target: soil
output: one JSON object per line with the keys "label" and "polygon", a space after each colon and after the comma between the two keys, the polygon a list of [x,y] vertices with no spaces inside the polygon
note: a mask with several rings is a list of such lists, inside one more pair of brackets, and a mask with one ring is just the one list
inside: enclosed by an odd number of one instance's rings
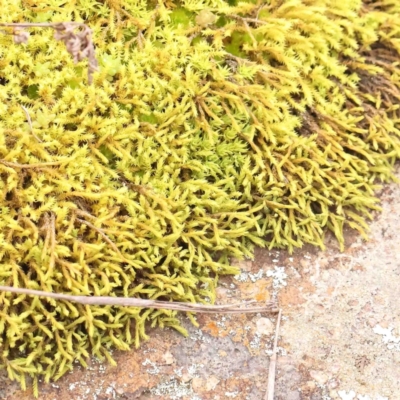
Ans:
{"label": "soil", "polygon": [[[341,253],[334,238],[327,234],[325,252],[308,246],[291,254],[285,251],[257,249],[254,261],[248,260],[237,263],[242,271],[241,276],[222,278],[218,291],[218,304],[254,299],[260,302],[276,298],[282,310],[275,387],[275,400],[327,400],[331,399],[352,400],[400,400],[400,254],[400,185],[385,185],[380,195],[383,210],[370,225],[370,239],[366,242],[353,232],[346,232],[346,250]],[[262,315],[197,315],[199,327],[195,327],[182,315],[182,322],[189,332],[188,339],[170,329],[151,331],[149,340],[140,349],[127,352],[113,352],[118,365],[114,367],[92,359],[88,369],[77,368],[55,383],[48,385],[41,384],[39,398],[45,400],[82,399],[149,399],[216,400],[220,399],[259,400],[264,398],[267,387],[269,363],[274,336],[276,314]],[[0,378],[0,399],[14,400],[33,399],[31,390],[23,392],[3,374]]]}

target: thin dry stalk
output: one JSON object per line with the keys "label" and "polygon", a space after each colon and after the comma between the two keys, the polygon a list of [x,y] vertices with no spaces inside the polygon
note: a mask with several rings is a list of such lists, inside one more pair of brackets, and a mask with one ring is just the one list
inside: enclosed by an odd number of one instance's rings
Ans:
{"label": "thin dry stalk", "polygon": [[83,224],[87,225],[89,227],[94,230],[101,235],[104,239],[111,247],[122,259],[122,260],[126,260],[125,259],[113,241],[104,233],[102,229],[95,226],[89,222],[85,220],[80,218],[76,218],[76,220]]}
{"label": "thin dry stalk", "polygon": [[268,384],[267,391],[265,396],[265,400],[273,400],[274,398],[275,377],[276,373],[277,348],[278,338],[282,311],[283,310],[279,309],[279,313],[277,318],[277,322],[274,342],[273,353],[270,359],[269,371],[268,380]]}
{"label": "thin dry stalk", "polygon": [[55,218],[55,214],[51,213],[50,220],[48,224],[48,232],[50,233],[49,238],[50,236],[50,256],[49,267],[47,272],[45,276],[45,280],[47,280],[52,275],[54,268],[55,262],[55,258],[56,236]]}
{"label": "thin dry stalk", "polygon": [[40,143],[42,143],[41,139],[36,136],[33,130],[33,128],[31,118],[27,109],[27,108],[22,105],[20,105],[24,112],[26,116],[30,129],[32,136]]}
{"label": "thin dry stalk", "polygon": [[33,168],[36,169],[44,168],[50,166],[57,166],[62,164],[71,160],[72,159],[49,162],[40,163],[32,164],[22,164],[11,162],[4,160],[0,159],[0,163],[6,166],[14,168],[29,169]]}
{"label": "thin dry stalk", "polygon": [[44,217],[44,223],[40,230],[44,231],[46,233],[44,243],[42,250],[41,256],[41,260],[42,262],[45,260],[49,243],[51,234],[50,231],[50,225],[49,221],[48,214],[45,214]]}
{"label": "thin dry stalk", "polygon": [[244,23],[245,28],[249,35],[252,40],[254,48],[255,50],[257,47],[257,45],[258,43],[253,34],[247,22],[245,21],[243,21],[243,25]]}
{"label": "thin dry stalk", "polygon": [[248,18],[242,17],[238,15],[234,14],[229,14],[228,17],[231,17],[235,19],[239,20],[243,22],[247,22],[262,25],[267,25],[267,22],[252,18]]}
{"label": "thin dry stalk", "polygon": [[[91,85],[93,77],[93,73],[98,70],[98,64],[95,55],[94,45],[92,39],[92,31],[86,24],[75,22],[64,22],[60,23],[0,23],[0,26],[14,28],[12,33],[14,41],[16,44],[27,43],[30,34],[24,29],[35,27],[40,27],[44,28],[48,27],[52,28],[56,31],[54,36],[56,40],[64,41],[68,52],[71,54],[75,63],[84,59],[87,58],[89,63],[88,70],[88,81]],[[74,31],[77,27],[82,29],[77,32]],[[9,33],[5,31],[1,31],[4,33]]]}
{"label": "thin dry stalk", "polygon": [[238,303],[230,305],[207,305],[195,303],[170,302],[166,301],[150,300],[136,298],[122,297],[94,296],[83,296],[69,295],[42,291],[6,286],[0,286],[0,292],[9,292],[32,296],[36,296],[50,298],[82,304],[94,305],[128,306],[132,307],[156,309],[174,310],[186,312],[215,313],[229,313],[233,314],[254,313],[266,313],[264,312],[274,313],[279,312],[276,303],[272,302],[267,303],[263,306],[242,308],[243,305],[253,304],[255,301],[246,302],[242,304]]}

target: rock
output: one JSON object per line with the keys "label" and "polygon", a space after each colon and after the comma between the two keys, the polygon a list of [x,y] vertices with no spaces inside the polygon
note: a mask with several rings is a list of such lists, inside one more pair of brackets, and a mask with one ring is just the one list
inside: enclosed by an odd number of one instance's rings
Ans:
{"label": "rock", "polygon": [[368,318],[367,321],[367,325],[372,328],[376,326],[378,323],[378,322],[375,318],[371,317],[372,318]]}
{"label": "rock", "polygon": [[368,302],[363,306],[362,311],[363,311],[367,313],[373,312],[373,309],[370,303]]}
{"label": "rock", "polygon": [[187,383],[192,380],[192,378],[188,373],[184,373],[180,379],[181,382],[183,383]]}
{"label": "rock", "polygon": [[253,262],[250,260],[239,260],[235,258],[232,258],[231,261],[231,265],[240,268],[241,272],[246,271],[250,271],[252,270]]}
{"label": "rock", "polygon": [[310,371],[310,375],[317,383],[321,384],[321,385],[326,383],[328,379],[328,378],[325,374],[320,371],[316,371],[314,370]]}
{"label": "rock", "polygon": [[286,373],[296,370],[295,363],[294,359],[290,357],[286,356],[278,356],[277,361],[278,369]]}
{"label": "rock", "polygon": [[354,299],[355,300],[350,300],[347,304],[352,307],[357,306],[359,303],[359,301]]}
{"label": "rock", "polygon": [[228,298],[229,290],[229,289],[221,287],[217,287],[216,291],[217,299],[218,297],[219,301],[224,300]]}
{"label": "rock", "polygon": [[206,385],[205,387],[206,391],[209,391],[214,390],[220,381],[213,375],[207,379]]}
{"label": "rock", "polygon": [[339,385],[339,383],[337,379],[330,379],[328,383],[327,382],[327,387],[330,389],[336,389]]}
{"label": "rock", "polygon": [[330,276],[330,275],[329,271],[325,270],[324,270],[321,275],[322,279],[322,280],[327,281],[329,280]]}
{"label": "rock", "polygon": [[173,356],[170,352],[166,352],[163,356],[163,358],[166,364],[169,365],[173,364],[175,362],[175,358]]}
{"label": "rock", "polygon": [[308,267],[310,263],[310,261],[309,260],[301,259],[300,262],[301,267],[304,269],[308,269]]}
{"label": "rock", "polygon": [[286,400],[301,400],[300,394],[299,391],[293,391],[289,392],[286,396]]}
{"label": "rock", "polygon": [[331,398],[332,399],[337,399],[339,398],[336,390],[331,390],[329,393],[329,395]]}
{"label": "rock", "polygon": [[321,257],[319,260],[319,264],[320,268],[324,268],[328,266],[329,264],[329,260],[325,257]]}
{"label": "rock", "polygon": [[303,385],[302,386],[302,391],[309,393],[314,391],[316,387],[316,383],[312,381],[308,381]]}
{"label": "rock", "polygon": [[378,323],[376,324],[379,325],[381,328],[386,329],[389,327],[389,322],[386,320],[382,320]]}
{"label": "rock", "polygon": [[270,335],[273,331],[274,330],[274,326],[272,322],[267,318],[259,318],[256,322],[256,330],[258,334],[266,335]]}
{"label": "rock", "polygon": [[352,269],[352,271],[364,271],[365,269],[360,265],[355,265]]}
{"label": "rock", "polygon": [[204,389],[205,383],[205,382],[202,378],[196,377],[192,379],[192,386],[193,390],[198,391],[196,390]]}
{"label": "rock", "polygon": [[330,373],[333,374],[337,374],[340,370],[340,364],[334,364],[330,366]]}
{"label": "rock", "polygon": [[118,395],[122,395],[126,392],[125,391],[122,387],[120,387],[115,390]]}
{"label": "rock", "polygon": [[382,296],[376,295],[374,299],[374,302],[380,305],[385,305],[386,303],[385,297],[384,299]]}

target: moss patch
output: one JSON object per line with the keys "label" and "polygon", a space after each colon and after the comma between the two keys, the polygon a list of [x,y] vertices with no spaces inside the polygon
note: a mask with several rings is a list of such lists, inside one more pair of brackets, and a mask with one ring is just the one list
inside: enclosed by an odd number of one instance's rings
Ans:
{"label": "moss patch", "polygon": [[[25,46],[14,44],[10,35],[0,35],[0,284],[71,294],[121,296],[192,302],[214,302],[218,275],[236,273],[229,263],[229,257],[252,257],[254,245],[293,249],[309,242],[322,248],[324,232],[332,230],[343,247],[343,227],[347,225],[365,234],[371,211],[378,208],[374,193],[378,182],[393,180],[392,167],[400,155],[399,110],[399,37],[400,8],[392,2],[305,0],[259,2],[191,1],[170,2],[80,1],[59,4],[32,1],[28,4],[9,0],[2,6],[3,21],[82,21],[91,26],[101,70],[94,75],[94,84],[88,87],[84,61],[76,68],[63,44],[53,39],[51,29],[31,29],[34,34]],[[85,306],[6,293],[0,293],[0,365],[25,388],[25,378],[56,379],[71,369],[75,359],[84,365],[89,354],[112,361],[110,348],[126,349],[146,338],[145,325],[173,327],[184,333],[173,311],[132,309],[124,307]],[[35,136],[31,134],[22,105],[29,110]],[[197,26],[196,16],[205,9],[210,13]]]}

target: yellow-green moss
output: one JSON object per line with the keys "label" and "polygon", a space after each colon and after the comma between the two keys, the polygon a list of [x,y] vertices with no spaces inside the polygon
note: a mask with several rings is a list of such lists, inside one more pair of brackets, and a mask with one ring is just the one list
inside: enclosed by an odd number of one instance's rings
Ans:
{"label": "yellow-green moss", "polygon": [[[214,301],[217,276],[236,272],[229,264],[229,257],[252,256],[255,245],[290,249],[309,243],[322,247],[325,230],[332,230],[343,247],[343,227],[347,225],[365,234],[365,219],[378,206],[374,193],[378,181],[393,180],[392,167],[400,155],[399,118],[399,93],[400,7],[391,2],[317,0],[253,1],[191,0],[170,2],[116,0],[100,1],[4,1],[2,7],[2,22],[85,21],[92,29],[100,70],[88,87],[85,62],[75,65],[63,44],[53,39],[53,30],[34,28],[27,45],[13,44],[11,35],[0,35],[0,284],[71,294],[123,296],[194,302]],[[85,306],[6,293],[0,293],[0,366],[25,387],[25,376],[55,380],[71,369],[75,359],[83,365],[90,353],[111,360],[109,348],[126,349],[146,338],[145,321],[155,326],[171,326],[183,332],[174,312],[135,309],[124,307]],[[33,136],[21,105],[27,108],[33,124]]]}

